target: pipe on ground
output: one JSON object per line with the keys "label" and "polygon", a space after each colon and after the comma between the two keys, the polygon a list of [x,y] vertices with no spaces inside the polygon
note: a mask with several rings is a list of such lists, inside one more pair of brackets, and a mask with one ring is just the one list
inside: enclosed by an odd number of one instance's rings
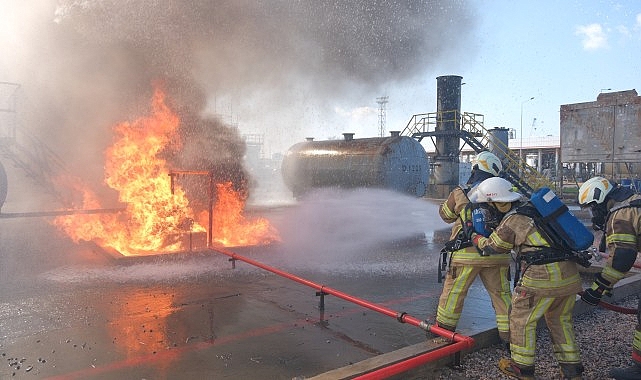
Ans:
{"label": "pipe on ground", "polygon": [[214,251],[230,257],[234,260],[239,260],[315,289],[322,294],[329,294],[393,318],[402,323],[407,323],[445,338],[455,343],[453,343],[423,354],[362,375],[359,379],[385,378],[417,367],[424,364],[473,347],[475,339],[442,328],[437,325],[430,325],[425,321],[416,318],[404,312],[399,312],[388,308],[319,284],[295,275],[237,254],[231,251],[218,247],[209,247]]}
{"label": "pipe on ground", "polygon": [[452,344],[444,346],[434,350],[405,360],[364,374],[360,376],[354,377],[354,380],[384,379],[407,371],[425,364],[434,361],[470,348],[473,346],[473,339],[469,337],[463,336],[458,334],[454,334],[458,340]]}

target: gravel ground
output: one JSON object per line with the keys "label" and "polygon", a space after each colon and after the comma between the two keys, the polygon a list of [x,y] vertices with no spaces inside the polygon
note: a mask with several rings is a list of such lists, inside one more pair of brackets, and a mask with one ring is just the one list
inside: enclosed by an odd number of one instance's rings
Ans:
{"label": "gravel ground", "polygon": [[[611,367],[627,367],[632,365],[631,356],[633,335],[637,320],[636,314],[624,314],[599,307],[588,312],[574,317],[575,334],[580,348],[582,360],[585,368],[583,378],[588,380],[609,379],[608,372]],[[473,352],[462,358],[460,367],[447,367],[440,369],[436,375],[435,379],[451,380],[466,379],[485,379],[489,380],[510,379],[498,370],[498,359],[507,356],[507,351],[497,345]],[[546,326],[539,326],[537,333],[537,341],[535,374],[537,379],[562,379],[556,360],[553,355],[550,337]],[[624,307],[636,309],[639,301],[637,296],[629,296],[616,304]]]}

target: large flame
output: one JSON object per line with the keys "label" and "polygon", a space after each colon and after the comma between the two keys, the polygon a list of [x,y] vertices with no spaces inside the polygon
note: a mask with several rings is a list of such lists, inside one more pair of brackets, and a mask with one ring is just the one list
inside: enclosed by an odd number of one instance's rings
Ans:
{"label": "large flame", "polygon": [[[197,220],[184,191],[179,184],[172,184],[167,163],[159,154],[166,149],[180,149],[180,143],[177,131],[180,124],[179,118],[165,103],[165,93],[157,87],[152,100],[152,112],[150,116],[114,126],[115,142],[106,152],[105,183],[119,193],[119,200],[125,204],[125,210],[114,214],[78,214],[56,218],[54,223],[75,241],[94,241],[100,246],[112,248],[124,255],[132,255],[180,251],[187,249],[181,237],[188,233],[205,232],[207,224]],[[260,218],[248,219],[243,216],[244,203],[240,195],[235,192],[229,182],[216,185],[216,202],[213,213],[212,241],[228,246],[265,244],[278,239],[278,235],[267,220]],[[82,188],[84,208],[96,209],[101,207],[97,198],[88,188]]]}
{"label": "large flame", "polygon": [[248,219],[243,216],[244,204],[238,193],[234,191],[231,182],[216,184],[217,201],[213,213],[215,217],[213,221],[213,240],[224,246],[244,246],[270,243],[277,238],[269,221],[263,218],[256,218]]}

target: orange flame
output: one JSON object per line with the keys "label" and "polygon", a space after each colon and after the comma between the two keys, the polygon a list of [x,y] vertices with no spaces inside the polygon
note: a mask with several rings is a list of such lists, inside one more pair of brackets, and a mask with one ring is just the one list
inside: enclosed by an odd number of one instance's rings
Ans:
{"label": "orange flame", "polygon": [[261,218],[255,218],[248,220],[243,216],[244,204],[238,193],[233,190],[231,181],[226,183],[216,184],[216,195],[217,199],[213,212],[214,216],[213,225],[213,240],[224,246],[241,246],[267,244],[279,239],[277,234],[267,219]]}
{"label": "orange flame", "polygon": [[[177,132],[180,122],[179,118],[165,103],[165,95],[160,89],[156,89],[152,101],[152,114],[130,123],[124,122],[113,127],[117,139],[106,152],[105,183],[119,192],[119,200],[126,205],[125,210],[116,214],[98,214],[62,216],[55,219],[54,223],[75,241],[92,241],[103,247],[110,247],[125,255],[133,255],[186,250],[180,236],[189,233],[206,231],[204,224],[193,222],[196,218],[183,189],[175,183],[172,194],[171,179],[166,161],[158,155],[167,148],[179,149],[180,144]],[[218,184],[214,212],[215,227],[212,233],[212,239],[226,246],[263,244],[278,240],[278,234],[266,220],[259,218],[250,221],[242,216],[244,204],[240,196],[232,189],[231,184]],[[83,188],[83,208],[98,208],[101,204],[89,189]]]}

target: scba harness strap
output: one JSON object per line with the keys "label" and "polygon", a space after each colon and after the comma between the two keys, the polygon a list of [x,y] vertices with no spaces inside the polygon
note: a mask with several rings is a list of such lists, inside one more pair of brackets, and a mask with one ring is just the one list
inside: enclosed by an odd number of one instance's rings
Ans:
{"label": "scba harness strap", "polygon": [[544,218],[534,206],[529,202],[516,208],[515,213],[526,216],[532,219],[534,223],[544,235],[543,237],[555,248],[559,250],[567,250],[571,251],[567,244],[551,226],[550,227],[549,221],[567,210],[567,206],[564,205],[563,209],[559,209],[559,211],[553,213],[546,218]]}
{"label": "scba harness strap", "polygon": [[574,261],[578,264],[586,268],[592,266],[590,261],[591,255],[586,251],[577,252],[575,251],[560,251],[556,249],[546,247],[522,255],[522,259],[528,265],[540,265],[563,261]]}
{"label": "scba harness strap", "polygon": [[449,241],[444,244],[444,249],[451,253],[461,249],[473,246],[471,238],[474,233],[489,237],[491,231],[495,229],[503,218],[503,214],[494,208],[484,203],[474,203],[470,202],[464,208],[459,215],[461,225],[461,229],[454,239]]}
{"label": "scba harness strap", "polygon": [[[533,247],[535,250],[523,253],[516,259],[516,272],[514,280],[515,287],[520,280],[520,278],[531,265],[542,265],[564,261],[573,261],[586,268],[591,266],[590,258],[593,256],[587,251],[575,251],[570,248],[549,224],[549,222],[553,217],[543,218],[536,208],[528,202],[524,205],[518,207],[512,212],[531,218],[545,240],[552,246],[548,247],[541,246],[539,247]],[[525,269],[521,272],[521,264],[523,261],[526,265]],[[553,214],[558,215],[567,210],[567,205],[564,210]]]}
{"label": "scba harness strap", "polygon": [[[468,202],[459,215],[459,219],[461,224],[461,230],[457,233],[456,238],[445,243],[440,252],[441,255],[438,266],[438,282],[441,283],[444,277],[443,274],[451,264],[455,252],[470,247],[474,247],[482,257],[482,252],[478,247],[474,245],[471,239],[473,233],[482,234],[487,237],[486,232],[488,228],[492,229],[496,227],[502,218],[502,216],[497,216],[497,212],[484,204]],[[484,211],[481,216],[481,220],[477,223],[472,218],[476,209],[483,209]]]}
{"label": "scba harness strap", "polygon": [[[641,208],[641,199],[635,199],[631,201],[627,201],[615,206],[609,210],[605,218],[604,225],[606,224],[610,217],[614,212],[622,209],[635,207],[637,208]],[[606,235],[605,230],[601,237],[599,245],[599,252],[605,252],[606,248]]]}
{"label": "scba harness strap", "polygon": [[[465,223],[461,217],[462,228],[457,235],[456,239],[446,242],[440,252],[441,255],[438,266],[438,283],[441,283],[444,278],[443,273],[451,264],[452,257],[455,251],[469,247],[473,245],[466,231]],[[448,252],[449,254],[449,261],[448,258]]]}

